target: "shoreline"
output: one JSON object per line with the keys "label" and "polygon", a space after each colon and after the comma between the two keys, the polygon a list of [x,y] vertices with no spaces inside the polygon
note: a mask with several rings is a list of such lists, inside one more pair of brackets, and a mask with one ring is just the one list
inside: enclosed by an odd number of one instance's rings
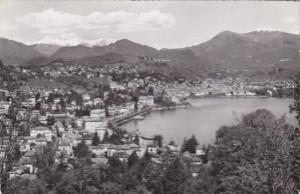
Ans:
{"label": "shoreline", "polygon": [[[179,105],[168,107],[152,107],[145,110],[141,110],[137,112],[132,116],[129,116],[127,115],[128,118],[119,124],[115,123],[112,123],[119,128],[121,128],[128,132],[127,130],[122,127],[123,125],[127,123],[135,120],[134,117],[146,115],[156,111],[172,110],[179,109],[190,108],[195,107],[190,103],[189,102],[189,100],[208,99],[210,98],[215,99],[221,98],[228,99],[232,98],[231,99],[247,98],[252,98],[269,99],[273,98],[280,99],[290,99],[292,98],[284,97],[286,98],[282,98],[267,96],[204,96],[200,97],[192,98],[194,97],[188,97],[185,102],[188,102],[190,104],[186,105]],[[144,120],[145,118],[146,117],[139,119],[136,120]]]}
{"label": "shoreline", "polygon": [[129,117],[128,118],[119,124],[113,123],[113,126],[122,127],[122,125],[123,125],[131,121],[133,121],[133,119],[134,117],[146,115],[150,113],[155,111],[168,110],[178,109],[185,108],[190,108],[194,106],[191,105],[179,105],[181,106],[165,107],[154,107],[144,110],[140,110],[140,111],[135,113],[134,115],[130,116],[129,115],[125,117]]}
{"label": "shoreline", "polygon": [[288,99],[291,97],[283,97],[279,98],[281,97],[264,96],[257,96],[243,95],[237,96],[239,95],[232,96],[216,95],[206,95],[202,96],[197,96],[187,98],[189,99],[200,99],[215,98],[273,98],[284,99]]}
{"label": "shoreline", "polygon": [[[241,98],[256,98],[265,99],[269,98],[284,99],[291,99],[287,97],[283,98],[282,98],[267,96],[230,96],[212,95],[208,95],[210,96],[192,97],[188,97],[185,102],[187,102],[190,104],[188,105],[179,105],[167,107],[153,107],[147,110],[147,111],[142,110],[138,111],[141,113],[137,113],[133,115],[135,116],[130,117],[125,121],[118,125],[118,127],[120,127],[125,124],[129,122],[134,120],[133,118],[137,116],[141,116],[146,115],[152,112],[166,110],[171,110],[187,108],[191,108],[194,106],[187,101],[191,100],[206,99],[213,98],[217,99],[218,98],[234,99]],[[142,118],[141,120],[143,120]]]}

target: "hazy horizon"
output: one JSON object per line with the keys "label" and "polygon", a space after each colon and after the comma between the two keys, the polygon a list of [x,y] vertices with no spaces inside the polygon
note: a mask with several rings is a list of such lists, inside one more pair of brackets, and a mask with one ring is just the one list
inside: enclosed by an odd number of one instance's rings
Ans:
{"label": "hazy horizon", "polygon": [[[28,46],[39,45],[51,45],[63,47],[80,46],[84,46],[92,48],[92,47],[99,46],[106,46],[110,44],[112,44],[118,41],[123,40],[128,40],[134,42],[138,44],[142,44],[142,43],[137,42],[126,38],[122,38],[111,42],[106,44],[94,44],[94,45],[84,42],[80,43],[76,45],[63,45],[52,43],[54,44],[45,43],[39,42],[41,43],[26,43],[19,41],[18,41],[4,37],[0,37],[6,39],[11,40],[22,43]],[[255,31],[246,32],[244,33],[257,32],[280,32],[292,34],[296,35],[300,35],[298,34],[292,33],[275,30],[259,30]],[[196,43],[192,45],[188,45],[185,47],[189,47],[201,44],[206,42],[210,40],[211,38],[202,42]],[[151,46],[149,46],[158,50],[169,49],[176,49],[176,48],[180,49],[180,47],[172,48],[158,48]],[[221,33],[224,32],[228,31],[229,30],[225,30],[225,31],[220,32],[215,35],[216,36]],[[243,33],[236,33],[238,34],[245,34]],[[150,45],[148,45],[144,44],[142,45],[148,46]],[[232,32],[234,33],[235,33],[237,32]],[[184,48],[183,46],[182,48]],[[230,31],[231,32],[233,31]]]}

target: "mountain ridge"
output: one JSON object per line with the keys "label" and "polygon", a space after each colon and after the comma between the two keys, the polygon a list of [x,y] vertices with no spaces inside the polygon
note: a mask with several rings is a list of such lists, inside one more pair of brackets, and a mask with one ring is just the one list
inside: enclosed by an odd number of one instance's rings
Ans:
{"label": "mountain ridge", "polygon": [[278,31],[255,31],[244,33],[239,33],[228,31],[223,31],[205,42],[193,46],[174,49],[158,49],[126,39],[121,39],[115,42],[103,46],[99,45],[93,46],[80,45],[74,46],[63,46],[42,44],[40,45],[28,45],[7,39],[0,41],[0,58],[6,63],[15,63],[31,65],[48,64],[57,59],[62,59],[79,61],[83,61],[88,64],[96,61],[98,56],[99,59],[106,58],[108,53],[120,55],[123,61],[130,64],[135,64],[142,63],[139,57],[149,57],[158,60],[167,60],[171,67],[179,71],[188,72],[202,75],[206,74],[209,68],[213,71],[218,71],[212,67],[216,64],[218,68],[229,69],[254,69],[265,68],[286,61],[283,65],[287,66],[292,64],[295,66],[300,65],[297,59],[300,46],[300,37],[299,35]]}

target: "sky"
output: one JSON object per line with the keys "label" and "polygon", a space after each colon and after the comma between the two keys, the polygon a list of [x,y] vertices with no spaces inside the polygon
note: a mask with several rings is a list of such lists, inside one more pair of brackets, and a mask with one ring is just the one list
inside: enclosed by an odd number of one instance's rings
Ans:
{"label": "sky", "polygon": [[164,48],[177,48],[195,45],[208,40],[217,34],[226,30],[241,33],[259,30],[277,30],[297,34],[299,33],[299,3],[295,2],[277,1],[278,2],[262,1],[70,1],[27,1],[0,0],[0,37],[16,40],[27,44],[42,43],[66,45],[70,45],[87,44],[85,45],[107,44],[120,39],[128,39],[139,43],[148,45],[159,49]]}

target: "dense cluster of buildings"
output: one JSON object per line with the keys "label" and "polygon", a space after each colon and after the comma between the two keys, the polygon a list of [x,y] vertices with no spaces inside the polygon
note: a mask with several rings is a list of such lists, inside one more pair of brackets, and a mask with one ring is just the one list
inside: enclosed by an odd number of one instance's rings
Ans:
{"label": "dense cluster of buildings", "polygon": [[[18,146],[20,157],[14,164],[10,172],[10,177],[20,176],[23,174],[34,174],[38,171],[37,157],[45,152],[45,148],[50,146],[53,153],[55,164],[67,163],[70,158],[76,157],[74,149],[79,144],[83,142],[88,148],[94,162],[99,163],[107,163],[108,157],[115,157],[125,162],[134,151],[138,157],[143,157],[146,152],[153,155],[152,159],[159,163],[161,159],[158,154],[171,149],[175,154],[179,154],[179,147],[172,145],[167,145],[161,148],[153,137],[145,137],[141,134],[135,133],[126,133],[118,137],[119,143],[115,143],[112,137],[116,132],[114,121],[129,116],[132,114],[136,115],[144,110],[150,110],[158,106],[155,100],[154,94],[138,95],[138,101],[134,102],[128,94],[118,94],[125,96],[124,100],[121,104],[114,103],[113,97],[108,105],[108,101],[112,93],[117,94],[121,89],[110,89],[110,91],[105,91],[103,96],[94,96],[84,92],[79,94],[70,89],[48,86],[35,86],[23,85],[14,90],[9,90],[5,88],[0,90],[0,98],[1,142],[2,147],[0,155],[4,156],[9,150],[5,148],[12,146],[11,142]],[[139,79],[135,79],[130,83],[135,84],[140,84]],[[95,144],[95,136],[97,136],[98,142]],[[176,103],[182,103],[177,98]],[[111,84],[118,85],[116,82]]]}

